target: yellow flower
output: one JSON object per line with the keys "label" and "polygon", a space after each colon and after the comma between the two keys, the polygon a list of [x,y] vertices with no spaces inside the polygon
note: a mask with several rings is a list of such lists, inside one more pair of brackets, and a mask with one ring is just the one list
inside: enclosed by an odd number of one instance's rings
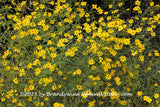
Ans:
{"label": "yellow flower", "polygon": [[130,19],[129,22],[130,24],[134,22],[133,19]]}
{"label": "yellow flower", "polygon": [[121,78],[117,77],[116,76],[115,81],[120,81],[120,79]]}
{"label": "yellow flower", "polygon": [[66,77],[62,78],[65,80],[68,78]]}
{"label": "yellow flower", "polygon": [[15,40],[16,38],[16,36],[14,35],[10,37],[12,38],[10,39]]}
{"label": "yellow flower", "polygon": [[17,76],[14,80],[13,78],[13,82],[16,84],[18,84]]}
{"label": "yellow flower", "polygon": [[41,73],[41,69],[39,68],[37,68],[35,69],[36,73],[35,71],[35,76],[39,75]]}
{"label": "yellow flower", "polygon": [[13,100],[12,98],[12,103],[16,103],[17,101],[17,99],[15,97]]}
{"label": "yellow flower", "polygon": [[118,3],[118,5],[120,8],[123,4],[124,3]]}
{"label": "yellow flower", "polygon": [[62,88],[62,85],[58,85],[58,88]]}
{"label": "yellow flower", "polygon": [[83,92],[82,95],[82,97],[86,99],[88,96],[86,92]]}
{"label": "yellow flower", "polygon": [[53,104],[53,107],[64,107],[64,105],[60,103],[56,102]]}
{"label": "yellow flower", "polygon": [[80,75],[82,71],[79,69],[77,69],[76,72],[76,74]]}
{"label": "yellow flower", "polygon": [[43,25],[43,31],[45,31],[49,29],[49,26],[47,25]]}
{"label": "yellow flower", "polygon": [[102,101],[100,103],[99,101],[99,106],[105,103]]}
{"label": "yellow flower", "polygon": [[147,27],[147,31],[152,31],[154,30],[150,27]]}
{"label": "yellow flower", "polygon": [[44,102],[41,102],[41,106],[44,106]]}
{"label": "yellow flower", "polygon": [[33,80],[30,80],[29,83],[32,84],[33,84]]}
{"label": "yellow flower", "polygon": [[32,69],[32,63],[29,63],[27,67],[30,69],[31,67]]}
{"label": "yellow flower", "polygon": [[139,11],[141,8],[138,6],[136,6],[132,9],[135,11]]}
{"label": "yellow flower", "polygon": [[4,79],[0,79],[0,83],[4,82]]}
{"label": "yellow flower", "polygon": [[95,102],[95,100],[90,102],[89,103],[89,107],[93,107]]}
{"label": "yellow flower", "polygon": [[107,11],[103,13],[106,15],[109,13]]}
{"label": "yellow flower", "polygon": [[106,77],[107,80],[110,80],[112,78],[110,74],[107,73],[105,77]]}
{"label": "yellow flower", "polygon": [[117,80],[116,85],[120,85],[121,83],[122,82],[118,81]]}
{"label": "yellow flower", "polygon": [[151,67],[148,67],[147,70],[151,70]]}
{"label": "yellow flower", "polygon": [[41,37],[40,36],[36,36],[35,39],[36,40],[41,40]]}
{"label": "yellow flower", "polygon": [[[30,29],[29,31],[31,35],[33,34],[37,35],[39,31],[37,30],[39,29]],[[22,33],[21,36],[23,34],[24,36],[25,32],[20,32]]]}
{"label": "yellow flower", "polygon": [[140,92],[139,90],[137,93],[138,96],[141,96],[142,94],[141,90]]}
{"label": "yellow flower", "polygon": [[89,17],[90,16],[89,13],[86,13],[85,17]]}
{"label": "yellow flower", "polygon": [[62,75],[62,71],[59,71],[58,74],[60,77]]}
{"label": "yellow flower", "polygon": [[92,59],[91,59],[88,61],[90,65],[92,65],[96,62]]}
{"label": "yellow flower", "polygon": [[29,103],[30,102],[32,101],[32,97],[30,96],[28,99]]}
{"label": "yellow flower", "polygon": [[125,62],[126,61],[126,57],[125,56],[121,56],[120,59],[121,62]]}
{"label": "yellow flower", "polygon": [[137,54],[137,51],[135,51],[131,50],[132,54],[131,52],[131,55],[134,56]]}
{"label": "yellow flower", "polygon": [[5,67],[7,65],[7,61],[3,61],[2,63]]}
{"label": "yellow flower", "polygon": [[133,77],[135,75],[131,72],[129,73],[130,77]]}
{"label": "yellow flower", "polygon": [[153,54],[149,53],[148,52],[148,56],[151,56]]}
{"label": "yellow flower", "polygon": [[153,32],[152,31],[151,36],[156,36],[156,34],[157,33]]}
{"label": "yellow flower", "polygon": [[142,56],[139,56],[139,60],[143,62],[144,60],[144,56],[140,55]]}
{"label": "yellow flower", "polygon": [[108,29],[108,33],[113,33],[115,31],[112,29]]}
{"label": "yellow flower", "polygon": [[46,101],[49,99],[46,97],[43,99]]}
{"label": "yellow flower", "polygon": [[54,37],[57,35],[55,33],[51,33],[51,36]]}
{"label": "yellow flower", "polygon": [[123,39],[123,43],[126,45],[129,45],[130,43],[130,38],[128,39]]}
{"label": "yellow flower", "polygon": [[136,5],[140,6],[141,2],[142,1],[136,0],[135,5]]}
{"label": "yellow flower", "polygon": [[7,65],[6,70],[10,70],[10,66],[8,66]]}
{"label": "yellow flower", "polygon": [[61,0],[62,3],[65,3],[67,1],[65,0]]}
{"label": "yellow flower", "polygon": [[50,20],[50,24],[54,24],[55,22],[55,20]]}
{"label": "yellow flower", "polygon": [[18,103],[18,107],[19,105],[20,107],[24,105],[22,103]]}
{"label": "yellow flower", "polygon": [[68,50],[65,55],[68,56],[72,57],[76,54],[75,53],[73,50],[69,49]]}
{"label": "yellow flower", "polygon": [[111,8],[114,6],[112,4],[107,6],[109,6],[109,8]]}
{"label": "yellow flower", "polygon": [[44,3],[43,5],[42,3],[39,7],[42,9],[45,7]]}
{"label": "yellow flower", "polygon": [[68,7],[70,8],[67,8],[67,11],[70,12],[72,11],[72,8]]}
{"label": "yellow flower", "polygon": [[157,52],[156,51],[155,56],[159,56],[159,53]]}
{"label": "yellow flower", "polygon": [[24,69],[20,69],[19,71],[19,75],[21,78],[21,76],[25,75],[25,73]]}
{"label": "yellow flower", "polygon": [[140,28],[136,28],[136,32],[138,32],[138,33],[142,31],[142,28],[138,27]]}
{"label": "yellow flower", "polygon": [[65,46],[64,41],[63,39],[60,39],[57,44],[58,47],[64,47]]}
{"label": "yellow flower", "polygon": [[86,6],[87,2],[81,2],[81,6]]}
{"label": "yellow flower", "polygon": [[40,45],[36,47],[38,48],[36,49],[41,50],[42,48],[42,46]]}
{"label": "yellow flower", "polygon": [[57,54],[56,53],[52,53],[50,54],[52,58],[52,59],[56,58]]}
{"label": "yellow flower", "polygon": [[57,89],[56,85],[53,85],[52,88],[52,90],[56,90]]}
{"label": "yellow flower", "polygon": [[121,101],[120,99],[119,103],[122,105],[126,105],[127,102],[125,100]]}
{"label": "yellow flower", "polygon": [[154,85],[155,87],[158,86],[158,83],[155,83]]}
{"label": "yellow flower", "polygon": [[146,96],[145,97],[144,95],[143,100],[148,102],[149,103],[153,102],[152,101],[152,99],[150,97]]}
{"label": "yellow flower", "polygon": [[123,30],[123,26],[119,26],[118,28],[118,32],[119,31]]}
{"label": "yellow flower", "polygon": [[97,5],[96,4],[92,4],[92,8],[95,9],[97,8]]}
{"label": "yellow flower", "polygon": [[82,103],[86,103],[86,101],[84,100],[82,100]]}
{"label": "yellow flower", "polygon": [[64,25],[60,22],[58,22],[58,24],[60,27]]}
{"label": "yellow flower", "polygon": [[30,85],[29,88],[29,90],[34,90],[34,85]]}
{"label": "yellow flower", "polygon": [[78,73],[74,72],[73,71],[73,75],[76,75]]}
{"label": "yellow flower", "polygon": [[150,2],[150,6],[154,6],[154,2]]}
{"label": "yellow flower", "polygon": [[15,65],[14,70],[18,70],[20,69],[16,66]]}
{"label": "yellow flower", "polygon": [[52,2],[49,2],[49,4],[54,5],[54,1],[50,1]]}
{"label": "yellow flower", "polygon": [[49,70],[51,71],[51,72],[55,70],[55,66],[57,65],[54,65],[50,66]]}
{"label": "yellow flower", "polygon": [[5,100],[5,98],[3,97],[1,97],[1,101],[4,102]]}
{"label": "yellow flower", "polygon": [[154,95],[155,100],[156,99],[159,98],[159,94],[157,93],[155,94]]}
{"label": "yellow flower", "polygon": [[72,47],[71,50],[75,52],[78,50],[77,47]]}
{"label": "yellow flower", "polygon": [[36,106],[40,106],[40,104],[41,103],[37,102]]}
{"label": "yellow flower", "polygon": [[96,66],[92,66],[91,69],[94,70],[96,69]]}
{"label": "yellow flower", "polygon": [[80,90],[82,90],[82,86],[81,85],[77,85],[77,89]]}

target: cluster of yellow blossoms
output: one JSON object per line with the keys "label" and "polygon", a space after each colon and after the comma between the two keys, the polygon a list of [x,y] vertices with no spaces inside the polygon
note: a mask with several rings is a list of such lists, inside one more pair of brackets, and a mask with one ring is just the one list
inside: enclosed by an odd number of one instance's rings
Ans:
{"label": "cluster of yellow blossoms", "polygon": [[[88,107],[99,106],[117,105],[117,104],[129,106],[131,104],[138,106],[136,103],[138,102],[146,104],[154,104],[160,107],[159,98],[159,79],[158,75],[160,74],[159,61],[160,56],[157,38],[159,39],[159,34],[156,30],[160,23],[160,14],[154,12],[160,8],[160,4],[156,6],[154,2],[150,2],[148,7],[145,12],[141,7],[141,0],[136,0],[132,11],[137,15],[127,19],[123,19],[120,13],[123,9],[124,1],[118,0],[118,4],[114,4],[114,2],[108,6],[109,10],[105,11],[96,4],[92,4],[90,12],[87,7],[87,2],[76,2],[73,7],[64,0],[45,0],[40,2],[36,1],[23,1],[18,3],[14,0],[9,0],[11,6],[3,6],[7,10],[14,9],[15,13],[10,12],[6,15],[3,13],[0,14],[0,25],[1,27],[8,22],[6,31],[1,38],[10,37],[7,40],[8,44],[2,49],[4,50],[0,56],[0,105],[5,106],[11,106],[6,104],[13,103],[14,106],[45,106],[64,107],[65,105],[74,106],[86,106],[86,102],[88,102]],[[48,96],[37,94],[39,92],[44,92],[55,93],[73,93],[73,91],[81,94],[81,96],[68,96],[62,97],[58,96]],[[94,97],[90,95],[101,91],[103,94],[109,92],[116,95],[107,96],[103,95]],[[36,94],[28,96],[20,96],[20,92],[36,92]],[[125,97],[120,94],[126,92],[133,93],[133,96],[124,98]],[[154,91],[153,95],[149,94]],[[114,8],[115,5],[118,8]]]}

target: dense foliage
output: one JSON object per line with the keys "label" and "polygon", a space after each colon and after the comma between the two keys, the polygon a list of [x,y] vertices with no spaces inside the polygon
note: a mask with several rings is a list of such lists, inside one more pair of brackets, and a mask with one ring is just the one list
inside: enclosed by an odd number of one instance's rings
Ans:
{"label": "dense foliage", "polygon": [[156,106],[160,106],[160,87],[159,83],[160,71],[160,34],[159,30],[160,18],[160,12],[159,14],[160,5],[153,2],[148,3],[145,9],[141,9],[142,2],[138,0],[134,2],[133,8],[128,8],[123,0],[114,1],[108,5],[106,10],[95,4],[88,5],[87,2],[77,2],[73,5],[65,0],[49,1],[51,0],[41,0],[37,1],[31,0],[24,1],[8,0],[0,0],[1,7],[0,14],[0,28],[1,26],[0,40],[0,107],[12,107],[22,106],[26,107],[39,106],[69,107],[84,106],[92,107],[105,106]]}

